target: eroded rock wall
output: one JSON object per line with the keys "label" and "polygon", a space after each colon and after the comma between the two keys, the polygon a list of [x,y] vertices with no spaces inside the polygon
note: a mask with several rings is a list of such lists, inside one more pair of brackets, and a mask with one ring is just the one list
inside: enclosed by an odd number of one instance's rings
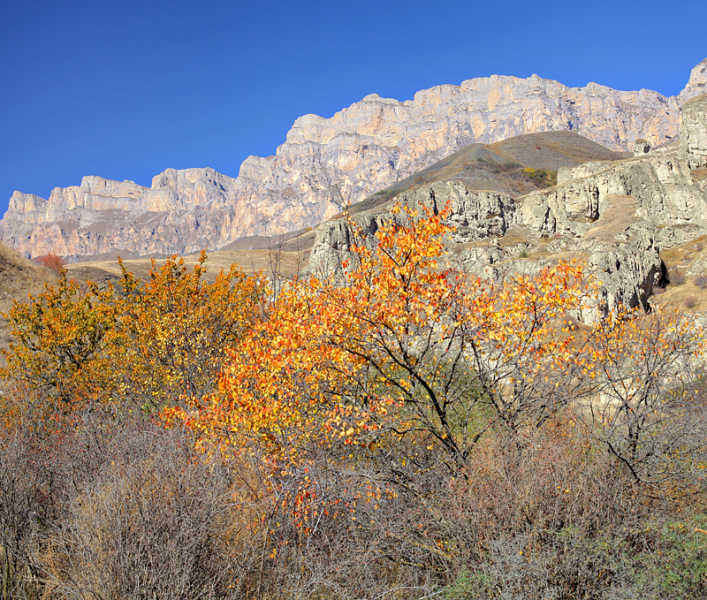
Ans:
{"label": "eroded rock wall", "polygon": [[346,203],[353,204],[473,142],[488,143],[525,133],[554,130],[571,130],[613,149],[626,150],[638,136],[657,146],[676,140],[681,104],[705,91],[707,60],[693,69],[687,86],[679,96],[668,98],[649,90],[626,92],[591,83],[583,88],[569,88],[557,82],[534,76],[526,79],[498,76],[468,80],[458,86],[443,85],[418,92],[412,100],[402,102],[373,94],[328,118],[310,115],[298,118],[274,157],[250,157],[243,162],[237,179],[206,169],[168,170],[154,178],[151,188],[94,177],[85,177],[80,186],[54,190],[48,201],[16,192],[0,225],[0,239],[30,257],[52,251],[65,256],[86,257],[123,250],[138,254],[168,254],[220,248],[246,235],[272,235],[312,226],[339,213]]}
{"label": "eroded rock wall", "polygon": [[[564,170],[557,186],[515,199],[503,194],[471,191],[459,182],[438,183],[399,196],[400,202],[438,212],[446,205],[451,212],[446,221],[456,229],[448,243],[454,250],[451,256],[468,272],[490,279],[498,279],[516,273],[531,273],[559,259],[580,258],[601,283],[601,305],[592,307],[592,311],[612,309],[619,305],[646,306],[655,286],[663,284],[664,271],[660,251],[707,234],[707,179],[698,179],[704,166],[704,136],[707,132],[707,94],[688,102],[681,126],[682,140],[679,146],[612,163],[594,163]],[[309,269],[314,275],[342,277],[342,264],[352,264],[350,224],[343,220],[335,220],[321,225],[310,258]],[[375,244],[374,233],[385,222],[397,222],[401,217],[388,211],[378,210],[356,218],[370,245]]]}

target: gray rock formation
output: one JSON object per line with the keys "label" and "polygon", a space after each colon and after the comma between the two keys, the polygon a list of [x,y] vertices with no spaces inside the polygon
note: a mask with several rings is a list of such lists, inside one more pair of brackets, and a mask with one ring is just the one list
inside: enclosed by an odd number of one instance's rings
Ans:
{"label": "gray rock formation", "polygon": [[[448,203],[451,213],[447,221],[457,229],[449,243],[456,248],[453,255],[466,270],[483,277],[498,278],[519,272],[529,273],[561,258],[582,258],[602,284],[602,307],[608,309],[621,304],[645,306],[655,286],[663,283],[665,273],[659,252],[707,234],[707,173],[703,173],[707,156],[707,95],[701,95],[686,103],[681,129],[681,145],[615,162],[589,164],[561,171],[557,186],[514,199],[505,194],[472,191],[460,182],[437,183],[399,196],[398,201],[414,206],[425,206],[436,212]],[[351,263],[351,227],[346,220],[334,220],[320,226],[308,265],[312,273],[341,276],[343,261]],[[373,235],[383,222],[397,221],[400,217],[383,208],[355,217],[369,245],[376,243]],[[534,260],[523,260],[528,254]]]}
{"label": "gray rock formation", "polygon": [[314,225],[340,212],[346,202],[353,204],[473,142],[487,143],[526,133],[555,130],[572,130],[611,149],[627,150],[639,136],[655,147],[676,140],[681,106],[692,97],[705,92],[707,60],[694,68],[687,86],[679,96],[667,98],[649,90],[621,92],[591,82],[585,88],[572,88],[534,75],[527,79],[499,76],[469,80],[458,86],[444,85],[417,92],[413,100],[401,102],[373,94],[328,118],[309,115],[298,118],[274,157],[245,159],[235,180],[209,169],[169,170],[155,177],[151,188],[92,177],[84,179],[80,186],[54,190],[48,201],[21,193],[14,194],[8,211],[0,223],[0,239],[30,257],[51,251],[65,256],[86,257],[118,252],[142,255],[180,253],[223,247],[243,236],[278,234]]}
{"label": "gray rock formation", "polygon": [[635,143],[634,142],[633,152],[635,156],[639,156],[643,154],[648,154],[652,149],[652,145],[645,140],[641,139],[637,139]]}
{"label": "gray rock formation", "polygon": [[707,168],[707,129],[703,126],[707,121],[707,94],[702,94],[685,103],[682,114],[682,132],[679,149],[681,158],[686,161],[693,170],[703,169]]}

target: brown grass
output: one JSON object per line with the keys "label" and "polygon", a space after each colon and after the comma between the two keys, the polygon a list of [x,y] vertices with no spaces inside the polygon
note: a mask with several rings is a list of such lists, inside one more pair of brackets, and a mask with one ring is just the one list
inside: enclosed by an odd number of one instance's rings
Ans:
{"label": "brown grass", "polygon": [[525,167],[531,167],[541,169],[557,170],[561,167],[571,167],[590,161],[614,161],[629,158],[632,154],[612,151],[572,131],[555,131],[529,134],[515,137],[492,144],[488,146],[489,150],[509,160],[520,163]]}
{"label": "brown grass", "polygon": [[697,258],[707,256],[705,250],[707,247],[707,236],[701,236],[683,244],[661,251],[661,257],[668,268],[681,268],[686,267]]}
{"label": "brown grass", "polygon": [[610,242],[615,240],[616,236],[624,232],[631,223],[641,220],[636,214],[636,210],[639,206],[640,202],[632,196],[625,196],[612,194],[608,196],[609,206],[601,215],[592,229],[590,229],[584,237],[585,240],[604,241]]}
{"label": "brown grass", "polygon": [[[23,302],[27,300],[29,294],[38,294],[43,290],[45,283],[54,283],[57,279],[57,274],[23,257],[19,253],[0,243],[0,313],[5,314],[12,308],[14,302]],[[0,317],[0,348],[5,347],[10,340],[10,332],[5,317]]]}
{"label": "brown grass", "polygon": [[[265,276],[269,276],[276,272],[285,277],[292,277],[301,272],[306,262],[308,252],[282,251],[275,249],[261,249],[257,250],[237,250],[219,251],[208,253],[206,264],[207,272],[204,279],[211,282],[221,270],[227,271],[234,262],[245,272],[251,274],[262,272]],[[66,266],[70,277],[81,281],[90,280],[100,284],[101,283],[120,278],[121,270],[117,260],[104,260],[106,261],[84,262]],[[125,260],[123,263],[128,270],[141,279],[148,279],[153,259],[147,258]],[[184,256],[185,265],[192,266],[198,262],[199,253]],[[157,265],[162,261],[156,259]]]}

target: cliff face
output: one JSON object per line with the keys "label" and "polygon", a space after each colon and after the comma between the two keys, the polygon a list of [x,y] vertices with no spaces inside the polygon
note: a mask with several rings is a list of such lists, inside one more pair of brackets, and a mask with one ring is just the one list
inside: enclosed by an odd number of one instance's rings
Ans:
{"label": "cliff face", "polygon": [[679,96],[667,98],[651,91],[621,92],[593,83],[583,88],[569,88],[557,82],[533,76],[527,79],[499,76],[469,80],[458,86],[439,86],[418,92],[412,100],[401,102],[372,95],[327,119],[310,114],[298,119],[274,157],[245,159],[235,180],[210,169],[168,170],[154,178],[151,188],[86,176],[80,186],[54,190],[48,200],[16,192],[0,225],[0,239],[31,257],[51,251],[64,256],[87,257],[114,252],[145,254],[187,253],[203,248],[216,249],[246,235],[272,235],[314,225],[338,213],[346,202],[353,204],[473,142],[488,143],[526,133],[555,130],[572,130],[611,149],[627,150],[639,136],[655,146],[676,140],[681,106],[691,98],[705,92],[707,60],[694,68],[687,86]]}
{"label": "cliff face", "polygon": [[[440,182],[400,196],[395,200],[437,211],[448,205],[451,212],[447,220],[455,229],[451,242],[457,246],[452,256],[464,271],[489,279],[499,279],[511,273],[530,273],[567,256],[584,259],[602,285],[602,296],[601,309],[613,308],[620,304],[645,305],[655,286],[666,283],[660,252],[707,235],[707,93],[686,102],[683,114],[680,145],[641,153],[629,159],[611,162],[597,162],[559,170],[557,186],[515,198],[499,192],[472,191],[459,181]],[[352,232],[347,220],[333,220],[319,226],[309,262],[310,271],[327,277],[340,276],[344,262],[352,264]],[[382,207],[354,217],[367,237],[357,242],[375,244],[373,235],[384,222],[400,220],[401,216]],[[701,263],[690,272],[700,275],[707,270],[707,264]]]}

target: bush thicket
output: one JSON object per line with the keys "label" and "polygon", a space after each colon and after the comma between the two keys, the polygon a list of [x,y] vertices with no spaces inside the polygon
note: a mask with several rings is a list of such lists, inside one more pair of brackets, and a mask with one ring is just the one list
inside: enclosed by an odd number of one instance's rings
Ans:
{"label": "bush thicket", "polygon": [[533,276],[485,282],[446,264],[443,216],[399,208],[399,224],[382,227],[375,247],[357,245],[343,281],[295,280],[273,295],[264,280],[245,276],[234,268],[211,284],[204,283],[205,256],[192,272],[174,258],[157,267],[145,284],[124,270],[121,286],[103,289],[62,280],[8,313],[15,340],[6,352],[5,391],[0,400],[0,598],[112,599],[237,598],[539,598],[687,598],[707,595],[707,517],[703,508],[706,433],[704,380],[700,375],[701,334],[679,313],[656,309],[647,315],[627,310],[587,326],[575,319],[591,301],[593,287],[579,264],[561,264]]}

